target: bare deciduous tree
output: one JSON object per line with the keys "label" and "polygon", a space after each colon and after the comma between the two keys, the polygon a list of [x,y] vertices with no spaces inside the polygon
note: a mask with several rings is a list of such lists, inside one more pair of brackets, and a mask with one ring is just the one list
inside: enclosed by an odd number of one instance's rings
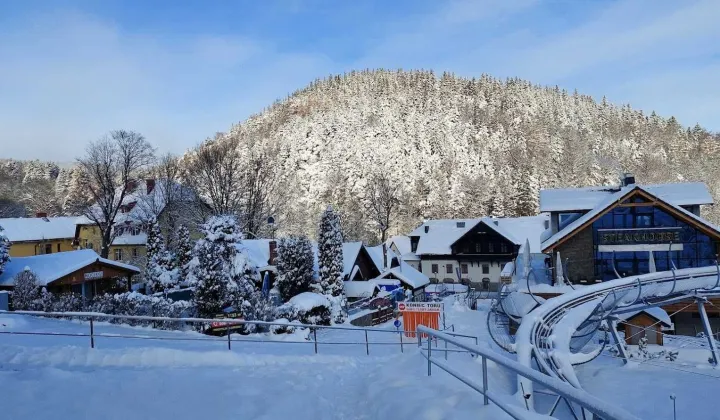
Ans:
{"label": "bare deciduous tree", "polygon": [[94,203],[83,207],[80,212],[99,228],[101,235],[100,255],[107,259],[114,234],[113,223],[127,194],[131,191],[134,185],[154,161],[154,149],[141,134],[132,131],[116,130],[87,146],[85,156],[77,159],[78,164],[87,174],[90,182],[88,186]]}
{"label": "bare deciduous tree", "polygon": [[377,172],[369,178],[366,190],[366,208],[368,215],[376,224],[377,228],[380,233],[381,242],[384,244],[387,239],[387,232],[399,210],[401,205],[401,191],[398,185],[394,183],[385,173]]}

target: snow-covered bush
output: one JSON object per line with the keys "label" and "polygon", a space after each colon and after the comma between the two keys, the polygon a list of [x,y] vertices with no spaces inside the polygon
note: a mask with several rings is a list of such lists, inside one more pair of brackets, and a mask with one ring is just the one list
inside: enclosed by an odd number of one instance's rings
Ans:
{"label": "snow-covered bush", "polygon": [[[194,316],[194,311],[191,303],[186,301],[173,301],[163,297],[143,295],[135,292],[129,292],[121,294],[107,294],[96,296],[89,304],[87,310],[91,312],[97,312],[115,315],[144,316],[176,318]],[[115,323],[122,323],[130,325],[137,325],[165,329],[183,329],[184,325],[175,321],[126,320],[109,318],[108,321]]]}
{"label": "snow-covered bush", "polygon": [[278,308],[278,316],[305,324],[320,325],[330,325],[332,319],[331,312],[331,303],[327,297],[321,294],[309,292],[303,292],[290,299],[290,301]]}
{"label": "snow-covered bush", "polygon": [[281,318],[274,321],[275,322],[284,324],[282,325],[272,325],[269,330],[273,334],[290,334],[296,331],[296,327],[290,323],[292,322],[286,318]]}
{"label": "snow-covered bush", "polygon": [[4,266],[10,259],[9,250],[10,246],[10,242],[7,237],[3,233],[4,229],[0,225],[0,274],[2,274]]}
{"label": "snow-covered bush", "polygon": [[344,276],[344,268],[342,244],[343,239],[339,217],[330,206],[323,213],[321,217],[318,234],[318,247],[319,281],[320,289],[322,293],[329,297],[332,305],[332,314],[333,322],[342,323],[347,319],[345,309],[347,302],[344,292],[343,278]]}
{"label": "snow-covered bush", "polygon": [[13,308],[16,310],[37,310],[35,302],[40,296],[40,288],[37,283],[37,275],[26,266],[25,270],[19,273],[14,277],[15,285],[11,294],[12,298]]}
{"label": "snow-covered bush", "polygon": [[276,265],[278,273],[276,285],[284,302],[288,302],[293,296],[310,291],[314,276],[314,257],[311,242],[306,236],[291,236],[286,238],[281,239],[278,245],[278,253],[276,261]]}

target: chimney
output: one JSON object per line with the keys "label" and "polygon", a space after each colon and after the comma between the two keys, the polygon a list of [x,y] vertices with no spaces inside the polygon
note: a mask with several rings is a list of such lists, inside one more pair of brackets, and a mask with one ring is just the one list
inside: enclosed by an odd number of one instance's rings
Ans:
{"label": "chimney", "polygon": [[274,239],[269,242],[269,259],[268,264],[271,265],[275,265],[275,260],[277,256],[277,243]]}
{"label": "chimney", "polygon": [[46,212],[37,212],[36,215],[37,218],[47,218],[47,216],[48,216]]}
{"label": "chimney", "polygon": [[550,227],[550,222],[549,220],[545,220],[544,222],[544,226],[545,230],[549,229]]}
{"label": "chimney", "polygon": [[633,185],[636,183],[634,175],[631,173],[624,173],[622,178],[622,182],[621,183],[623,187],[630,186],[628,185]]}
{"label": "chimney", "polygon": [[429,225],[425,225],[424,228],[424,232],[427,233],[429,232],[430,227]]}
{"label": "chimney", "polygon": [[146,179],[146,188],[147,194],[151,194],[155,187],[155,179]]}
{"label": "chimney", "polygon": [[127,193],[128,192],[132,192],[135,190],[136,186],[136,182],[133,180],[128,180],[125,185]]}

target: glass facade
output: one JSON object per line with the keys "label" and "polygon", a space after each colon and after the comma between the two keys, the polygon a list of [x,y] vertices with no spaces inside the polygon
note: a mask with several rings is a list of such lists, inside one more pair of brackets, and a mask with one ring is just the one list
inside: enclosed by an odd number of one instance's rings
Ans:
{"label": "glass facade", "polygon": [[[641,198],[637,197],[624,204],[631,204],[631,206],[618,206],[594,222],[592,226],[595,258],[595,278],[605,281],[617,278],[613,269],[613,252],[608,252],[610,247],[622,250],[614,252],[615,266],[621,277],[649,273],[649,250],[626,251],[622,248],[663,248],[667,246],[666,250],[655,250],[653,255],[657,272],[671,269],[673,262],[677,268],[685,268],[714,265],[718,248],[717,242],[691,225],[663,210],[650,204],[645,205]],[[608,242],[608,238],[621,242],[625,238],[631,246],[605,246],[599,245]],[[676,250],[670,251],[671,242]]]}

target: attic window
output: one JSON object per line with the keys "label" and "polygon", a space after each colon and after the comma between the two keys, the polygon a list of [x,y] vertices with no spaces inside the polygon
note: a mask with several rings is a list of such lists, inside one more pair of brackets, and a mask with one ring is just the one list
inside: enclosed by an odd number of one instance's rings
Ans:
{"label": "attic window", "polygon": [[466,224],[465,222],[456,222],[456,227],[459,228],[465,228]]}

